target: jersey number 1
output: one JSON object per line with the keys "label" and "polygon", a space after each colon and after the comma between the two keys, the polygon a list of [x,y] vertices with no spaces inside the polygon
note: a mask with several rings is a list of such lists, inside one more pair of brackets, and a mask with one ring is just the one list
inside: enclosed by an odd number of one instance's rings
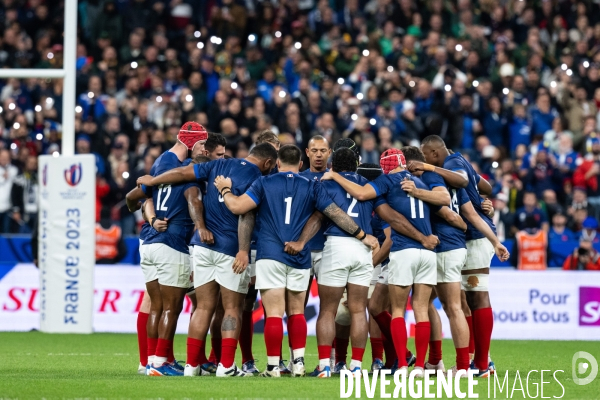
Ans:
{"label": "jersey number 1", "polygon": [[[169,209],[166,205],[168,199],[171,193],[171,186],[169,185],[165,185],[167,186],[163,186],[159,187],[158,191],[157,200],[157,207],[156,211],[166,211]],[[161,204],[161,196],[164,192],[164,198]]]}
{"label": "jersey number 1", "polygon": [[291,211],[292,201],[292,197],[288,197],[284,199],[284,201],[286,204],[285,220],[285,224],[290,224]]}

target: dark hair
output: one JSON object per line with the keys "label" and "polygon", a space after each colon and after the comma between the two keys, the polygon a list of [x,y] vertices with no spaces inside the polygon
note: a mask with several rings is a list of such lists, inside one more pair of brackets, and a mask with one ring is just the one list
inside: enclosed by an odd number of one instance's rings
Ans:
{"label": "dark hair", "polygon": [[253,147],[249,154],[261,160],[265,160],[269,159],[276,160],[278,155],[276,149],[269,143],[262,143]]}
{"label": "dark hair", "polygon": [[205,148],[207,151],[212,153],[218,146],[221,146],[226,147],[227,143],[225,136],[219,133],[209,133],[208,138],[205,144]]}
{"label": "dark hair", "polygon": [[430,144],[434,144],[436,143],[440,145],[445,145],[445,143],[443,139],[440,136],[436,135],[429,135],[422,140],[422,145]]}
{"label": "dark hair", "polygon": [[426,162],[425,157],[423,153],[420,148],[413,146],[406,146],[401,148],[401,150],[404,154],[404,156],[407,162],[410,161],[417,161]]}
{"label": "dark hair", "polygon": [[111,221],[112,220],[111,215],[111,208],[107,206],[105,206],[101,208],[100,217],[101,220]]}
{"label": "dark hair", "polygon": [[294,165],[298,165],[301,159],[302,153],[298,147],[294,145],[285,145],[280,148],[278,155],[279,159],[282,164],[294,166]]}
{"label": "dark hair", "polygon": [[357,160],[356,155],[351,149],[347,148],[341,148],[333,153],[332,162],[332,167],[335,172],[355,172],[357,168]]}
{"label": "dark hair", "polygon": [[355,142],[351,139],[347,138],[342,138],[337,141],[334,145],[333,149],[334,153],[340,149],[343,148],[347,148],[351,150],[357,155],[359,154],[359,149]]}
{"label": "dark hair", "polygon": [[378,177],[384,173],[381,168],[378,164],[368,163],[363,163],[358,166],[356,173],[371,181],[375,180]]}
{"label": "dark hair", "polygon": [[256,140],[256,144],[270,143],[279,145],[281,143],[280,142],[276,134],[270,130],[263,130],[258,136]]}
{"label": "dark hair", "polygon": [[200,164],[208,162],[212,161],[211,160],[208,156],[202,155],[197,155],[192,159],[191,164]]}

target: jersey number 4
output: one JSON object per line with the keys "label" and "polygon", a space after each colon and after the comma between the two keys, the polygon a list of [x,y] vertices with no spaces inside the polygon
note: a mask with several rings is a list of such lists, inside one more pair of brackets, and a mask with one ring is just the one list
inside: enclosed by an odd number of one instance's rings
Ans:
{"label": "jersey number 4", "polygon": [[[166,205],[171,193],[171,187],[170,185],[166,185],[164,186],[160,186],[158,190],[157,201],[157,207],[156,211],[167,211],[168,209],[167,205]],[[164,195],[164,197],[161,204],[161,196]]]}

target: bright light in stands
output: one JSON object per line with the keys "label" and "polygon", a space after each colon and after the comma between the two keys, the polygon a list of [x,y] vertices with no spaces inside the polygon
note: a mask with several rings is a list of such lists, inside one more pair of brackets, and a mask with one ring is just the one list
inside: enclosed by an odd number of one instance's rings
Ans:
{"label": "bright light in stands", "polygon": [[36,105],[34,109],[35,109],[36,112],[41,112],[42,110],[42,106],[40,105]]}
{"label": "bright light in stands", "polygon": [[47,58],[51,60],[52,59],[54,58],[54,54],[51,52],[50,51],[47,55]]}
{"label": "bright light in stands", "polygon": [[186,95],[185,100],[188,102],[192,102],[193,100],[193,96],[191,94],[187,94],[189,95]]}
{"label": "bright light in stands", "polygon": [[387,71],[389,72],[393,72],[394,70],[395,69],[391,66],[388,66]]}
{"label": "bright light in stands", "polygon": [[376,125],[376,120],[375,118],[371,118],[370,121],[370,123],[372,126]]}
{"label": "bright light in stands", "polygon": [[128,179],[129,177],[129,172],[125,171],[122,174],[123,179]]}
{"label": "bright light in stands", "polygon": [[502,91],[504,95],[508,95],[509,93],[509,89],[507,88],[503,88],[503,89]]}
{"label": "bright light in stands", "polygon": [[364,97],[362,93],[358,93],[356,96],[358,100],[362,100],[363,98]]}
{"label": "bright light in stands", "polygon": [[564,63],[561,65],[561,69],[564,71],[566,71],[568,67],[567,64]]}
{"label": "bright light in stands", "polygon": [[344,79],[340,77],[341,78],[338,78],[337,82],[339,83],[337,84],[343,85],[345,81]]}
{"label": "bright light in stands", "polygon": [[248,37],[248,39],[250,42],[254,42],[256,40],[256,36],[254,34],[250,34]]}
{"label": "bright light in stands", "polygon": [[54,151],[52,154],[53,157],[59,157],[60,153],[58,151]]}
{"label": "bright light in stands", "polygon": [[278,38],[280,38],[282,35],[280,31],[276,31],[275,33],[275,37]]}
{"label": "bright light in stands", "polygon": [[[53,105],[54,101],[51,97],[47,97],[45,101],[48,106],[51,107]],[[91,98],[90,96],[89,92],[88,94],[88,98],[89,96],[91,99],[93,97],[93,93],[91,91],[90,94],[91,92]]]}
{"label": "bright light in stands", "polygon": [[461,52],[463,49],[462,45],[461,44],[457,44],[455,47],[455,49],[457,52]]}
{"label": "bright light in stands", "polygon": [[210,40],[212,44],[213,43],[219,45],[222,43],[222,39],[218,37],[214,36],[212,36]]}
{"label": "bright light in stands", "polygon": [[157,96],[156,98],[156,102],[161,103],[163,99],[162,96]]}
{"label": "bright light in stands", "polygon": [[415,87],[415,81],[410,81],[409,84],[409,86],[412,87],[410,88]]}
{"label": "bright light in stands", "polygon": [[294,45],[295,48],[299,50],[300,49],[302,48],[302,44],[300,42],[296,42]]}
{"label": "bright light in stands", "polygon": [[75,112],[79,114],[80,113],[82,112],[82,107],[78,105],[78,106],[75,107]]}
{"label": "bright light in stands", "polygon": [[571,69],[569,69],[566,71],[566,75],[568,76],[572,76],[573,72]]}
{"label": "bright light in stands", "polygon": [[550,85],[553,89],[554,88],[557,86],[557,82],[555,81],[551,81]]}
{"label": "bright light in stands", "polygon": [[584,61],[583,64],[584,68],[589,68],[589,64],[590,65],[588,61]]}
{"label": "bright light in stands", "polygon": [[14,150],[17,149],[17,145],[16,143],[12,143],[10,147],[13,151]]}
{"label": "bright light in stands", "polygon": [[231,88],[234,90],[236,90],[238,88],[238,84],[236,82],[232,82],[231,84]]}
{"label": "bright light in stands", "polygon": [[365,49],[362,53],[364,57],[368,57],[370,53],[369,50]]}
{"label": "bright light in stands", "polygon": [[279,93],[279,97],[281,98],[285,98],[286,96],[286,92],[282,90]]}
{"label": "bright light in stands", "polygon": [[201,32],[199,31],[195,31],[194,33],[194,37],[196,38],[200,38],[201,36]]}
{"label": "bright light in stands", "polygon": [[15,122],[13,125],[13,128],[16,129],[20,129],[21,126],[19,122]]}
{"label": "bright light in stands", "polygon": [[136,61],[132,61],[134,62],[130,62],[132,63],[130,64],[132,69],[136,69],[138,67],[138,63]]}
{"label": "bright light in stands", "polygon": [[355,121],[358,119],[358,115],[356,114],[352,114],[351,117],[352,120]]}
{"label": "bright light in stands", "polygon": [[40,141],[43,139],[43,135],[42,133],[38,133],[36,136],[36,138],[39,142]]}
{"label": "bright light in stands", "polygon": [[498,168],[499,165],[498,162],[494,161],[492,164],[492,168]]}
{"label": "bright light in stands", "polygon": [[90,91],[89,93],[88,91],[88,98],[92,99],[93,97],[94,99],[94,93]]}
{"label": "bright light in stands", "polygon": [[203,49],[204,47],[204,43],[202,42],[198,42],[197,44],[197,48],[199,49]]}
{"label": "bright light in stands", "polygon": [[15,103],[10,103],[8,108],[10,109],[8,110],[15,110],[16,106]]}
{"label": "bright light in stands", "polygon": [[475,79],[472,83],[472,86],[476,88],[479,86],[479,82],[476,80]]}
{"label": "bright light in stands", "polygon": [[3,109],[0,105],[0,115],[3,111]]}
{"label": "bright light in stands", "polygon": [[446,84],[444,87],[444,88],[446,92],[450,92],[451,90],[451,86],[450,84]]}

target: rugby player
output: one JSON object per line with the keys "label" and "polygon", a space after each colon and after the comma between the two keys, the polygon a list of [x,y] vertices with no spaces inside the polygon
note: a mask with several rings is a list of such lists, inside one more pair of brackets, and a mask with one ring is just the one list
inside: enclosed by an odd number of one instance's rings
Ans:
{"label": "rugby player", "polygon": [[[293,352],[292,375],[301,376],[305,375],[304,357],[307,329],[304,314],[304,301],[310,273],[310,251],[304,245],[298,246],[296,241],[300,239],[301,231],[313,213],[315,208],[323,213],[335,223],[336,228],[362,241],[367,246],[359,245],[355,250],[359,251],[363,249],[370,256],[370,250],[378,248],[377,240],[363,230],[341,209],[335,205],[330,197],[321,185],[297,174],[302,165],[300,149],[293,145],[282,146],[279,152],[278,167],[279,173],[258,179],[244,195],[238,197],[231,193],[231,178],[218,177],[215,181],[215,185],[220,191],[228,208],[235,214],[243,214],[247,213],[260,205],[257,220],[261,220],[257,253],[257,275],[256,286],[260,291],[266,313],[265,334],[268,362],[267,369],[260,375],[266,377],[279,377],[280,351],[283,335],[282,319],[285,311],[288,316],[288,330]],[[329,348],[327,354],[327,366],[329,367]]]}
{"label": "rugby player", "polygon": [[[149,232],[143,244],[145,256],[141,264],[151,302],[151,312],[148,327],[148,345],[148,353],[149,359],[153,358],[147,369],[147,374],[152,376],[175,375],[183,375],[178,363],[168,360],[173,347],[173,339],[178,318],[183,306],[183,301],[189,282],[191,270],[190,265],[188,243],[194,228],[199,229],[198,221],[201,214],[198,197],[201,192],[196,184],[186,184],[176,185],[164,184],[155,189],[148,187],[140,187],[148,196],[152,196],[156,209],[156,216],[150,223],[152,227],[157,219],[168,220],[167,230],[163,233],[153,230]],[[150,173],[157,175],[181,166],[191,154],[204,152],[204,143],[208,136],[204,127],[194,122],[186,122],[179,131],[177,143],[155,161]],[[157,327],[158,339],[152,331]],[[156,316],[160,316],[160,321],[155,321]]]}
{"label": "rugby player", "polygon": [[[185,376],[199,375],[199,356],[204,352],[206,335],[215,310],[220,291],[225,312],[221,329],[221,357],[216,373],[217,377],[249,376],[235,366],[234,360],[241,324],[241,312],[250,279],[246,270],[249,258],[251,232],[254,224],[254,213],[248,213],[239,218],[231,213],[224,204],[221,196],[213,185],[208,185],[204,205],[206,226],[214,235],[214,244],[210,245],[201,241],[194,246],[194,285],[198,304],[190,323],[188,338],[188,349]],[[254,147],[245,159],[225,159],[173,169],[158,176],[145,176],[138,179],[138,183],[151,186],[201,181],[213,181],[218,175],[227,175],[236,176],[232,190],[238,194],[243,193],[260,175],[271,172],[278,154],[271,145],[265,143]]]}
{"label": "rugby player", "polygon": [[[467,220],[466,242],[467,254],[466,263],[462,271],[462,285],[466,293],[467,302],[472,312],[473,328],[475,348],[474,368],[478,370],[480,377],[487,377],[493,372],[495,367],[488,357],[493,327],[493,315],[488,291],[490,263],[495,251],[498,251],[482,231]],[[473,207],[477,213],[495,235],[495,227],[492,221],[482,209],[482,199],[480,192],[486,195],[491,195],[491,186],[477,174],[469,162],[459,153],[451,154],[440,136],[432,135],[425,138],[422,143],[422,149],[427,163],[412,161],[410,167],[411,171],[429,171],[434,172],[442,176],[449,186],[456,188],[464,188]],[[503,259],[508,259],[508,253],[505,248],[501,253]]]}

